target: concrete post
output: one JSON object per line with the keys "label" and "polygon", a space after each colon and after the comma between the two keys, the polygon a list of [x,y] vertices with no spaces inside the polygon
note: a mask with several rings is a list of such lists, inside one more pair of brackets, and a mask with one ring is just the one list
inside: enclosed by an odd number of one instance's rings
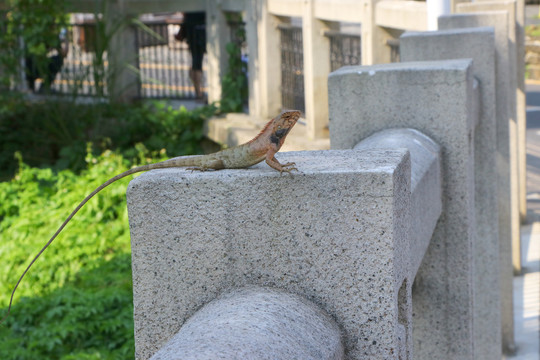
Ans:
{"label": "concrete post", "polygon": [[493,180],[497,178],[496,152],[495,79],[495,37],[493,28],[468,28],[433,32],[405,33],[400,39],[401,61],[437,60],[469,58],[473,59],[473,74],[480,84],[481,105],[479,122],[474,132],[475,176],[475,214],[477,226],[474,257],[474,325],[475,358],[488,360],[501,358],[501,311],[499,278],[500,274],[499,251],[499,235],[497,201],[502,191]]}
{"label": "concrete post", "polygon": [[309,299],[327,312],[343,329],[343,342],[349,359],[376,358],[397,358],[410,359],[412,318],[409,238],[410,234],[411,166],[408,150],[314,151],[276,154],[281,162],[295,161],[301,172],[284,177],[263,163],[253,168],[200,173],[179,169],[156,170],[143,174],[132,181],[127,191],[132,249],[136,359],[148,359],[180,330],[181,326],[200,308],[221,294],[236,288],[253,285],[277,288]]}
{"label": "concrete post", "polygon": [[280,36],[278,25],[281,21],[278,17],[271,15],[268,11],[268,7],[267,0],[249,1],[246,29],[246,35],[250,53],[248,68],[249,73],[250,99],[249,103],[250,109],[250,114],[264,119],[273,117],[277,113],[281,112],[281,75]]}
{"label": "concrete post", "polygon": [[328,95],[327,78],[330,71],[330,41],[324,34],[324,30],[329,30],[330,26],[326,23],[314,17],[314,1],[308,1],[303,8],[302,26],[304,63],[304,84],[305,114],[307,125],[307,134],[310,140],[327,134],[328,118]]}
{"label": "concrete post", "polygon": [[367,65],[382,63],[388,63],[391,61],[390,56],[391,55],[390,48],[386,44],[387,40],[392,39],[392,36],[383,28],[377,25],[376,18],[376,6],[379,0],[362,0],[365,10],[364,21],[362,24],[361,33],[362,39],[361,43],[362,51],[362,64]]}
{"label": "concrete post", "polygon": [[510,62],[508,46],[508,13],[499,11],[470,14],[453,15],[439,18],[440,29],[448,29],[489,26],[494,28],[495,32],[496,76],[495,94],[496,98],[497,138],[497,168],[498,172],[497,181],[500,188],[498,200],[499,220],[501,305],[501,313],[503,352],[513,352],[515,348],[514,339],[513,300],[513,291],[512,244],[515,239],[519,239],[519,217],[516,198],[512,189],[510,173],[510,140],[511,142],[509,121],[510,95],[516,90],[510,86]]}
{"label": "concrete post", "polygon": [[259,77],[260,70],[258,64],[259,53],[258,28],[261,15],[262,1],[246,1],[245,18],[246,41],[249,55],[248,62],[248,89],[249,99],[248,97],[249,111],[250,115],[257,116],[261,113],[261,91]]}
{"label": "concrete post", "polygon": [[527,188],[526,145],[526,100],[525,77],[525,0],[517,0],[516,13],[516,31],[517,63],[517,78],[518,82],[517,99],[518,145],[519,181],[519,196],[521,221],[525,222],[527,215]]}
{"label": "concrete post", "polygon": [[[470,9],[470,11],[484,11],[505,10],[509,11],[509,16],[515,9],[515,44],[517,56],[517,96],[516,100],[517,118],[518,153],[519,181],[519,207],[521,220],[524,221],[527,215],[526,192],[526,140],[525,136],[526,130],[525,65],[525,1],[523,0],[510,1],[504,0],[478,0],[477,5],[479,6],[476,10]],[[459,11],[468,12],[469,8],[464,8]]]}
{"label": "concrete post", "polygon": [[[508,15],[508,32],[510,68],[510,87],[509,91],[510,111],[510,155],[511,177],[513,195],[513,204],[516,208],[513,212],[519,212],[514,217],[519,217],[518,221],[526,218],[526,141],[525,137],[526,125],[526,118],[524,83],[524,34],[517,21],[516,6],[516,0],[510,1],[484,1],[476,3],[462,4],[458,5],[458,13],[476,13],[488,11],[505,11]],[[520,236],[512,238],[512,260],[515,274],[519,274],[521,270],[521,259]],[[518,39],[520,32],[523,36]]]}
{"label": "concrete post", "polygon": [[139,97],[140,93],[140,83],[138,74],[137,74],[129,68],[138,68],[138,48],[136,42],[136,37],[135,28],[130,25],[130,19],[137,15],[131,12],[128,4],[123,0],[119,0],[115,2],[107,2],[105,12],[106,30],[107,36],[111,36],[107,54],[109,63],[107,77],[107,84],[110,98],[114,101],[119,102],[130,102]]}
{"label": "concrete post", "polygon": [[227,42],[230,42],[230,33],[224,13],[221,8],[220,4],[212,1],[207,1],[206,10],[207,59],[208,69],[207,73],[208,93],[208,102],[220,101],[222,95],[221,86],[223,77],[227,71],[228,61],[228,55],[226,49]]}
{"label": "concrete post", "polygon": [[435,140],[443,149],[443,211],[413,285],[413,310],[415,314],[413,332],[415,357],[428,359],[448,359],[449,354],[455,359],[474,359],[473,257],[475,229],[474,216],[474,148],[472,143],[474,131],[476,105],[474,83],[469,59],[435,62],[411,63],[345,68],[332,73],[329,78],[330,135],[332,148],[339,149],[351,148],[362,139],[380,130],[398,127],[414,127]]}
{"label": "concrete post", "polygon": [[[18,67],[16,77],[16,89],[21,92],[27,92],[29,89],[28,84],[26,80],[26,65],[24,57],[20,57],[18,63]],[[24,40],[21,36],[17,38],[18,46],[20,51],[23,52],[25,47]],[[23,25],[18,25],[21,26]]]}

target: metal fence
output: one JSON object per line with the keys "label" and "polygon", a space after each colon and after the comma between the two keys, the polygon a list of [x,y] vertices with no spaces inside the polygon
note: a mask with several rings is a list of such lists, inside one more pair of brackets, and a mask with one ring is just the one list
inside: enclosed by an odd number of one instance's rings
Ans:
{"label": "metal fence", "polygon": [[[285,109],[295,109],[305,111],[303,56],[303,50],[302,31],[301,27],[288,25],[279,25],[281,44],[281,81],[282,107]],[[343,66],[350,65],[359,65],[361,62],[361,37],[358,35],[346,34],[338,32],[330,31],[325,34],[330,39],[330,55],[331,71],[334,71]]]}
{"label": "metal fence", "polygon": [[[135,28],[136,42],[139,56],[137,69],[131,69],[139,73],[140,96],[144,98],[165,98],[188,99],[195,98],[195,92],[189,76],[189,71],[191,67],[191,56],[187,44],[176,40],[174,36],[179,30],[179,24],[162,23],[145,24],[151,30],[140,28]],[[74,24],[67,29],[68,53],[64,60],[62,68],[51,87],[56,92],[60,94],[72,94],[94,96],[107,95],[107,78],[110,71],[106,52],[99,49],[106,44],[99,44],[98,25],[93,24]],[[206,77],[203,78],[203,92],[206,88]],[[206,58],[203,64],[203,74],[206,69]]]}
{"label": "metal fence", "polygon": [[358,35],[346,34],[335,31],[328,31],[324,34],[330,39],[330,59],[331,71],[334,71],[344,66],[355,65],[361,65],[361,36]]}
{"label": "metal fence", "polygon": [[95,24],[78,24],[69,26],[66,33],[67,55],[64,59],[62,67],[51,87],[52,90],[61,94],[71,94],[95,96],[100,95],[107,96],[106,72],[108,68],[108,62],[106,52],[99,49],[103,44],[98,44],[97,30]]}
{"label": "metal fence", "polygon": [[285,25],[280,25],[281,51],[281,79],[282,107],[285,109],[296,109],[305,112],[304,82],[303,61],[303,51],[302,30],[300,27]]}
{"label": "metal fence", "polygon": [[[146,25],[151,29],[151,33],[141,28],[136,28],[136,37],[139,50],[139,69],[140,73],[141,89],[140,93],[142,98],[172,98],[191,99],[196,97],[194,88],[189,77],[189,73],[191,66],[191,55],[186,42],[177,41],[173,36],[179,31],[179,24],[154,23]],[[206,65],[203,61],[203,73],[206,69]],[[203,91],[207,88],[203,80]]]}

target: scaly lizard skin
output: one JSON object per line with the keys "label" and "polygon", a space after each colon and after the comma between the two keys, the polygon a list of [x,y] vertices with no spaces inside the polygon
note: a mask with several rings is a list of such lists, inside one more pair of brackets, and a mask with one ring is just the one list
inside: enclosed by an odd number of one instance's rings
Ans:
{"label": "scaly lizard skin", "polygon": [[181,157],[175,158],[152,164],[136,167],[115,176],[98,187],[83,200],[68,217],[51,238],[29,264],[17,282],[12,292],[7,312],[0,324],[9,316],[15,291],[23,278],[34,263],[53,241],[73,217],[89,200],[103,189],[118,180],[135,173],[157,169],[179,167],[186,167],[190,170],[198,170],[202,171],[211,170],[245,168],[256,164],[265,160],[268,165],[281,173],[296,170],[293,163],[280,164],[275,156],[283,144],[286,137],[301,115],[300,111],[285,111],[270,121],[256,137],[247,143],[211,154]]}

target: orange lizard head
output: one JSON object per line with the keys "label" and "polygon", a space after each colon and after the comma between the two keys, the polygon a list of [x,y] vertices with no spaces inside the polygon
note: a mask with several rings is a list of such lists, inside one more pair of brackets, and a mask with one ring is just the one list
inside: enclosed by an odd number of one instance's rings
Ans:
{"label": "orange lizard head", "polygon": [[282,145],[286,137],[289,132],[293,127],[301,116],[301,112],[296,110],[289,111],[285,111],[283,112],[271,122],[272,130],[270,137],[270,141],[275,144],[278,150]]}

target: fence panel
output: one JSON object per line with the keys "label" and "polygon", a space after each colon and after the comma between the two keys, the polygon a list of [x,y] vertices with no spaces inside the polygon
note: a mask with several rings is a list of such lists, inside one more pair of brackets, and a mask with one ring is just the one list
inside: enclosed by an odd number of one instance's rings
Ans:
{"label": "fence panel", "polygon": [[57,75],[54,82],[50,88],[55,92],[61,94],[71,94],[93,96],[107,96],[107,91],[106,74],[108,70],[107,52],[102,50],[105,44],[98,43],[99,39],[97,32],[96,24],[72,24],[66,30],[63,41],[68,50],[63,62],[61,69]]}
{"label": "fence panel", "polygon": [[355,65],[361,65],[361,36],[357,35],[348,34],[332,31],[328,31],[324,34],[330,39],[330,57],[331,71],[334,71],[344,66]]}
{"label": "fence panel", "polygon": [[[135,31],[136,41],[138,48],[138,67],[141,89],[140,93],[142,98],[162,98],[195,99],[195,91],[189,75],[191,67],[191,56],[187,43],[175,40],[174,35],[179,31],[179,24],[159,23],[146,24],[150,30],[137,27]],[[62,67],[51,87],[53,91],[59,94],[72,94],[94,96],[107,96],[107,78],[109,71],[106,51],[99,50],[107,44],[100,44],[99,30],[94,22],[86,24],[72,24],[67,30],[67,41],[68,53],[64,59]],[[206,76],[203,76],[203,92],[206,88]],[[203,74],[206,70],[206,57],[203,63]]]}
{"label": "fence panel", "polygon": [[[141,81],[141,96],[144,98],[164,98],[193,99],[196,97],[194,88],[190,79],[191,59],[191,55],[187,43],[178,41],[173,37],[179,31],[179,25],[175,24],[160,23],[146,24],[152,32],[148,32],[141,28],[137,28],[136,33],[139,50],[139,66]],[[203,73],[206,69],[206,62],[203,62]],[[203,79],[203,92],[206,87],[205,81]]]}
{"label": "fence panel", "polygon": [[305,108],[304,85],[302,29],[299,27],[283,25],[279,27],[280,31],[281,45],[281,71],[282,85],[281,89],[282,95],[282,107],[285,109],[295,109],[304,112]]}

